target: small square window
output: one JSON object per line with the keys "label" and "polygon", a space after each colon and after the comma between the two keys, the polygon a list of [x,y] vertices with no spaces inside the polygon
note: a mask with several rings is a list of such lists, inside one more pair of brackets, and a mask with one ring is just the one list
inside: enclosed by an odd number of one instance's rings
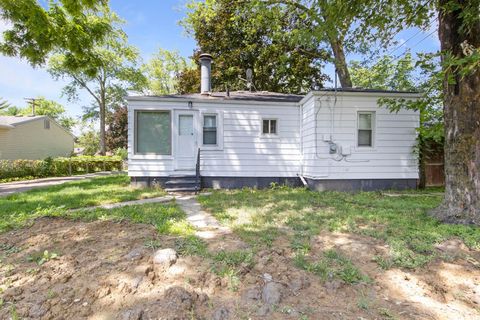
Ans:
{"label": "small square window", "polygon": [[277,120],[273,119],[265,119],[263,120],[263,124],[262,133],[265,134],[277,134]]}

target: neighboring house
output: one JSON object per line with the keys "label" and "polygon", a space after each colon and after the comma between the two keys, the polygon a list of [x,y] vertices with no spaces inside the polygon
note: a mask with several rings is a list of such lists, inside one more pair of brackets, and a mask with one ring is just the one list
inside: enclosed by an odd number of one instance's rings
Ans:
{"label": "neighboring house", "polygon": [[46,116],[0,116],[0,160],[31,159],[43,159],[48,157],[69,156],[73,150],[74,142],[74,136],[67,130],[61,126],[54,120]]}
{"label": "neighboring house", "polygon": [[128,111],[128,171],[133,184],[148,185],[157,184],[179,190],[190,190],[195,187],[195,176],[199,172],[201,187],[216,188],[236,188],[246,186],[266,187],[273,183],[296,185],[308,185],[311,189],[363,190],[416,188],[419,175],[417,159],[413,152],[417,137],[416,129],[419,125],[419,113],[411,110],[402,110],[393,113],[378,105],[377,100],[383,98],[417,99],[418,93],[352,89],[310,91],[306,96],[259,92],[210,93],[210,55],[201,55],[202,93],[183,95],[151,96],[130,96]]}

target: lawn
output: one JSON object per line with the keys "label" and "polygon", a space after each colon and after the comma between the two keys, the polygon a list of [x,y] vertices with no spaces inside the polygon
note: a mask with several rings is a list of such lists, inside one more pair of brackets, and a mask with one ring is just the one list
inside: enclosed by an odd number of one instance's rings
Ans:
{"label": "lawn", "polygon": [[[336,192],[314,192],[300,188],[295,189],[279,187],[266,190],[245,189],[232,191],[213,191],[209,196],[200,196],[199,200],[205,208],[224,224],[228,225],[245,241],[256,247],[269,247],[281,235],[287,235],[290,240],[290,247],[296,251],[296,262],[301,268],[316,269],[304,259],[309,254],[312,238],[320,234],[325,230],[363,235],[384,241],[390,248],[388,256],[377,256],[376,262],[384,269],[395,266],[413,269],[424,265],[435,258],[445,258],[435,249],[435,245],[452,238],[460,238],[469,248],[476,249],[480,248],[480,229],[476,227],[443,224],[428,216],[427,212],[441,203],[441,196],[437,190],[399,193],[394,196],[377,192],[364,192],[355,194]],[[328,251],[323,262],[330,260]]]}
{"label": "lawn", "polygon": [[[87,180],[76,181],[50,187],[36,189],[21,193],[15,194],[5,197],[0,197],[0,233],[15,228],[25,226],[27,222],[34,218],[53,214],[56,212],[64,212],[69,209],[73,209],[127,201],[139,199],[157,197],[166,194],[162,189],[144,189],[131,187],[129,177],[125,175],[114,175],[116,176],[99,177]],[[98,211],[94,211],[85,216],[91,217],[96,214],[99,216],[105,216],[105,212]],[[115,215],[125,214],[129,210],[121,210],[110,211]],[[130,218],[139,219],[137,215]],[[79,216],[80,212],[74,215]]]}

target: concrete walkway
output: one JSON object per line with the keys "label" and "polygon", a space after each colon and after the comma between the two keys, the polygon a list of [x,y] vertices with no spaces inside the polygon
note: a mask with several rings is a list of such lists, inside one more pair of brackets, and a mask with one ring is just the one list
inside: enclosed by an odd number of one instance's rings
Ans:
{"label": "concrete walkway", "polygon": [[225,234],[230,234],[231,230],[227,227],[221,226],[215,218],[203,210],[195,195],[167,195],[161,197],[137,200],[97,206],[69,210],[72,212],[83,210],[93,210],[98,208],[111,209],[128,206],[139,205],[154,203],[166,203],[174,200],[187,215],[187,221],[195,227],[197,236],[204,239],[212,239]]}
{"label": "concrete walkway", "polygon": [[122,173],[115,171],[113,172],[101,172],[82,175],[62,177],[45,178],[32,180],[21,181],[5,183],[0,184],[0,197],[6,196],[12,194],[22,192],[33,189],[58,185],[68,182],[80,180],[87,179],[100,176],[104,176]]}
{"label": "concrete walkway", "polygon": [[155,203],[165,203],[170,202],[175,199],[173,196],[168,195],[166,196],[158,197],[154,198],[150,198],[137,200],[128,201],[115,203],[96,206],[88,207],[73,209],[67,210],[71,212],[87,210],[104,209],[112,209],[129,206],[148,204]]}
{"label": "concrete walkway", "polygon": [[187,221],[193,225],[197,230],[195,234],[199,237],[205,239],[210,239],[215,238],[219,236],[231,233],[231,230],[227,227],[221,226],[217,220],[212,216],[201,208],[201,206],[194,195],[183,195],[175,198],[175,201],[186,214],[187,216]]}

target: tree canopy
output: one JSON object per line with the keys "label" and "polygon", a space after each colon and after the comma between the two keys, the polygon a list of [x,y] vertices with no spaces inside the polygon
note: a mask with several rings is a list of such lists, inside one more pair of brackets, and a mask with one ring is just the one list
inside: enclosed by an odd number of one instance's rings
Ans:
{"label": "tree canopy", "polygon": [[192,69],[197,66],[192,62],[190,62],[180,55],[178,51],[170,51],[160,48],[153,56],[143,67],[143,69],[148,79],[148,88],[153,94],[158,95],[170,94],[179,92],[179,78],[181,74],[187,70]]}
{"label": "tree canopy", "polygon": [[0,17],[9,23],[9,28],[3,32],[3,40],[0,40],[0,53],[9,56],[16,56],[25,59],[35,66],[42,65],[47,61],[49,54],[55,51],[62,51],[66,57],[66,62],[72,69],[93,62],[95,57],[90,54],[95,44],[111,32],[111,27],[108,16],[103,13],[108,6],[108,0],[69,0],[49,1],[47,5],[42,5],[42,2],[35,0],[0,0]]}
{"label": "tree canopy", "polygon": [[[269,91],[291,93],[299,93],[322,87],[323,83],[326,78],[322,71],[326,56],[326,52],[315,38],[301,39],[302,35],[297,32],[300,26],[309,26],[310,22],[300,15],[297,10],[290,10],[284,6],[277,6],[265,11],[261,6],[252,5],[240,0],[231,1],[223,0],[208,0],[204,2],[191,1],[188,6],[189,12],[183,23],[188,33],[196,39],[198,48],[192,57],[196,62],[200,53],[210,53],[214,58],[214,67],[212,71],[212,82],[215,90],[222,91],[228,88],[232,90],[244,90],[246,86],[245,81],[239,78],[245,78],[245,72],[250,67],[253,71],[253,82],[256,89]],[[190,76],[191,72],[184,74]]]}
{"label": "tree canopy", "polygon": [[138,66],[138,50],[128,44],[126,35],[120,28],[121,20],[113,13],[108,13],[109,20],[112,30],[102,42],[98,42],[89,52],[91,59],[94,63],[73,67],[69,64],[68,54],[61,52],[54,55],[49,59],[48,70],[55,79],[65,79],[71,82],[64,88],[64,92],[70,100],[76,100],[79,90],[85,90],[94,100],[93,107],[100,121],[100,153],[105,155],[105,133],[106,127],[105,120],[108,107],[122,103],[128,89],[142,91],[146,85],[146,80]]}

